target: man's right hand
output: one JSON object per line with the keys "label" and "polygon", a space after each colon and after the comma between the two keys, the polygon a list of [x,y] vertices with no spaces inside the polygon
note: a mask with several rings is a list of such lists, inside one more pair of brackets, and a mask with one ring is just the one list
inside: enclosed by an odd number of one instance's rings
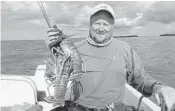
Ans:
{"label": "man's right hand", "polygon": [[62,31],[59,29],[58,29],[56,25],[53,25],[53,27],[48,29],[47,32],[49,39],[49,44],[54,41],[60,36],[62,35]]}
{"label": "man's right hand", "polygon": [[50,48],[61,42],[64,38],[64,36],[61,30],[56,27],[58,26],[54,25],[53,26],[53,27],[48,29],[47,32],[47,34],[49,38],[49,43],[48,44]]}

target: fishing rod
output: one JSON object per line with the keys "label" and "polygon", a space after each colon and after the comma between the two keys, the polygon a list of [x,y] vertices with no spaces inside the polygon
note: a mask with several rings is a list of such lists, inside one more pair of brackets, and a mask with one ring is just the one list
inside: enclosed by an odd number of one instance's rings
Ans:
{"label": "fishing rod", "polygon": [[46,22],[49,28],[52,28],[52,25],[47,14],[43,5],[42,1],[37,1],[38,5],[40,8]]}
{"label": "fishing rod", "polygon": [[[49,28],[52,28],[54,26],[52,25],[47,13],[46,12],[44,7],[42,1],[37,1],[38,5],[40,8],[46,22]],[[72,35],[67,35],[67,37],[70,37],[75,35],[77,34],[70,34]]]}

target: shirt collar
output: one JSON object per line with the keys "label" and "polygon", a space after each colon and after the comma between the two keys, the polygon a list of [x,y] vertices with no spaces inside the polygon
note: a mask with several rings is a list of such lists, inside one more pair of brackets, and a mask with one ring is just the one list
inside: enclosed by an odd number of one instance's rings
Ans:
{"label": "shirt collar", "polygon": [[110,43],[113,39],[113,35],[108,42],[100,44],[97,43],[93,40],[92,39],[89,35],[87,38],[88,43],[94,46],[97,46],[102,47],[107,45],[110,44]]}

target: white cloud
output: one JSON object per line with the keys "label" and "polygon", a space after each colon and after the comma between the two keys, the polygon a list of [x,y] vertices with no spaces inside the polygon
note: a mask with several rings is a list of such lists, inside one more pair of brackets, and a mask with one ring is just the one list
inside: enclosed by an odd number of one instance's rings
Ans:
{"label": "white cloud", "polygon": [[37,2],[31,1],[32,2],[27,1],[23,2],[19,1],[7,1],[3,3],[3,8],[5,12],[5,10],[12,11],[18,11],[23,12],[21,11],[28,12],[36,12],[36,8],[38,11],[39,8],[37,4]]}
{"label": "white cloud", "polygon": [[[108,2],[110,1],[103,1],[106,3],[112,6],[115,12],[116,16],[116,22],[115,29],[119,31],[130,32],[134,33],[140,31],[141,29],[143,34],[146,31],[150,30],[150,34],[153,34],[156,27],[165,26],[159,30],[163,32],[175,32],[175,16],[174,12],[175,8],[175,2],[173,1],[169,2],[147,1],[114,1]],[[94,6],[100,3],[102,3],[101,1],[95,2],[97,1],[61,1],[57,2],[53,1],[52,2],[44,1],[43,4],[52,22],[65,29],[65,30],[70,28],[68,27],[74,28],[74,30],[88,30],[89,24],[89,16]],[[1,12],[2,27],[13,25],[14,29],[16,24],[21,23],[26,23],[43,27],[47,26],[47,25],[39,8],[36,2],[34,1],[29,2],[29,1],[22,2],[20,1],[11,1],[7,2],[2,2],[2,14]],[[150,22],[150,21],[155,22],[160,22],[160,24],[156,23],[154,29],[152,29],[148,27],[153,27]],[[155,32],[159,34],[159,31]],[[160,25],[162,23],[165,25]],[[146,30],[144,29],[146,26]]]}
{"label": "white cloud", "polygon": [[173,33],[174,35],[175,31],[175,22],[170,23],[172,24],[167,24],[165,27],[165,33]]}
{"label": "white cloud", "polygon": [[[173,14],[175,2],[165,2],[145,1],[139,1],[135,2],[131,1],[130,2],[122,1],[114,1],[110,2],[105,2],[109,4],[114,8],[116,16],[117,21],[120,21],[124,22],[119,24],[122,25],[126,25],[123,27],[128,26],[141,24],[145,25],[146,21],[158,21],[163,23],[167,23],[171,22],[175,20],[175,15]],[[84,5],[86,3],[81,2],[43,2],[45,8],[48,13],[49,16],[57,23],[62,24],[60,23],[66,24],[64,23],[71,24],[78,23],[81,27],[81,23],[83,25],[87,25],[89,17],[90,14],[93,9],[94,4],[98,4],[101,2],[87,2],[86,4],[88,5]],[[15,2],[4,2],[3,4],[4,10],[2,11],[9,13],[13,15],[12,19],[23,20],[32,20],[43,19],[41,12],[36,2],[32,1],[33,2],[26,2],[28,1],[22,2],[19,1]],[[141,15],[137,15],[140,14],[144,15],[141,20]]]}
{"label": "white cloud", "polygon": [[69,10],[69,6],[65,4],[61,3],[63,4],[60,4],[61,7],[64,12],[70,11]]}
{"label": "white cloud", "polygon": [[140,12],[145,12],[146,11],[155,3],[157,2],[155,1],[138,1],[136,4],[136,5],[139,9],[140,10],[142,11]]}
{"label": "white cloud", "polygon": [[82,11],[78,11],[80,12],[76,15],[75,24],[77,24],[77,26],[82,27],[89,27],[89,21],[90,15],[92,12],[93,8],[89,6],[86,5],[84,6],[80,9]]}
{"label": "white cloud", "polygon": [[174,21],[175,21],[175,15],[174,13],[175,9],[174,5],[175,7],[175,1],[165,1],[167,2],[163,1],[159,1],[161,2],[156,2],[145,12],[144,17],[146,19],[149,21],[151,21],[160,22],[164,24],[168,24]]}
{"label": "white cloud", "polygon": [[137,17],[132,19],[125,18],[121,18],[114,20],[116,21],[115,24],[115,28],[126,28],[137,27],[143,25],[143,23],[142,18],[143,20],[142,16],[143,18],[143,13],[136,13]]}
{"label": "white cloud", "polygon": [[25,2],[15,1],[17,2],[12,1],[10,2],[3,2],[2,9],[2,20],[5,20],[6,22],[6,19],[11,21],[22,22],[24,21],[25,22],[32,20],[35,20],[43,18],[39,8],[36,2]]}

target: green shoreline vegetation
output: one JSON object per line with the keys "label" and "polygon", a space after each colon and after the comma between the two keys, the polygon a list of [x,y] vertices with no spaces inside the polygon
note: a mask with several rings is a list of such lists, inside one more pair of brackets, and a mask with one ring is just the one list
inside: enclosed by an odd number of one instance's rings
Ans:
{"label": "green shoreline vegetation", "polygon": [[159,36],[175,36],[175,34],[162,34]]}
{"label": "green shoreline vegetation", "polygon": [[132,37],[140,37],[137,35],[129,35],[127,36],[114,36],[114,38],[119,38]]}

